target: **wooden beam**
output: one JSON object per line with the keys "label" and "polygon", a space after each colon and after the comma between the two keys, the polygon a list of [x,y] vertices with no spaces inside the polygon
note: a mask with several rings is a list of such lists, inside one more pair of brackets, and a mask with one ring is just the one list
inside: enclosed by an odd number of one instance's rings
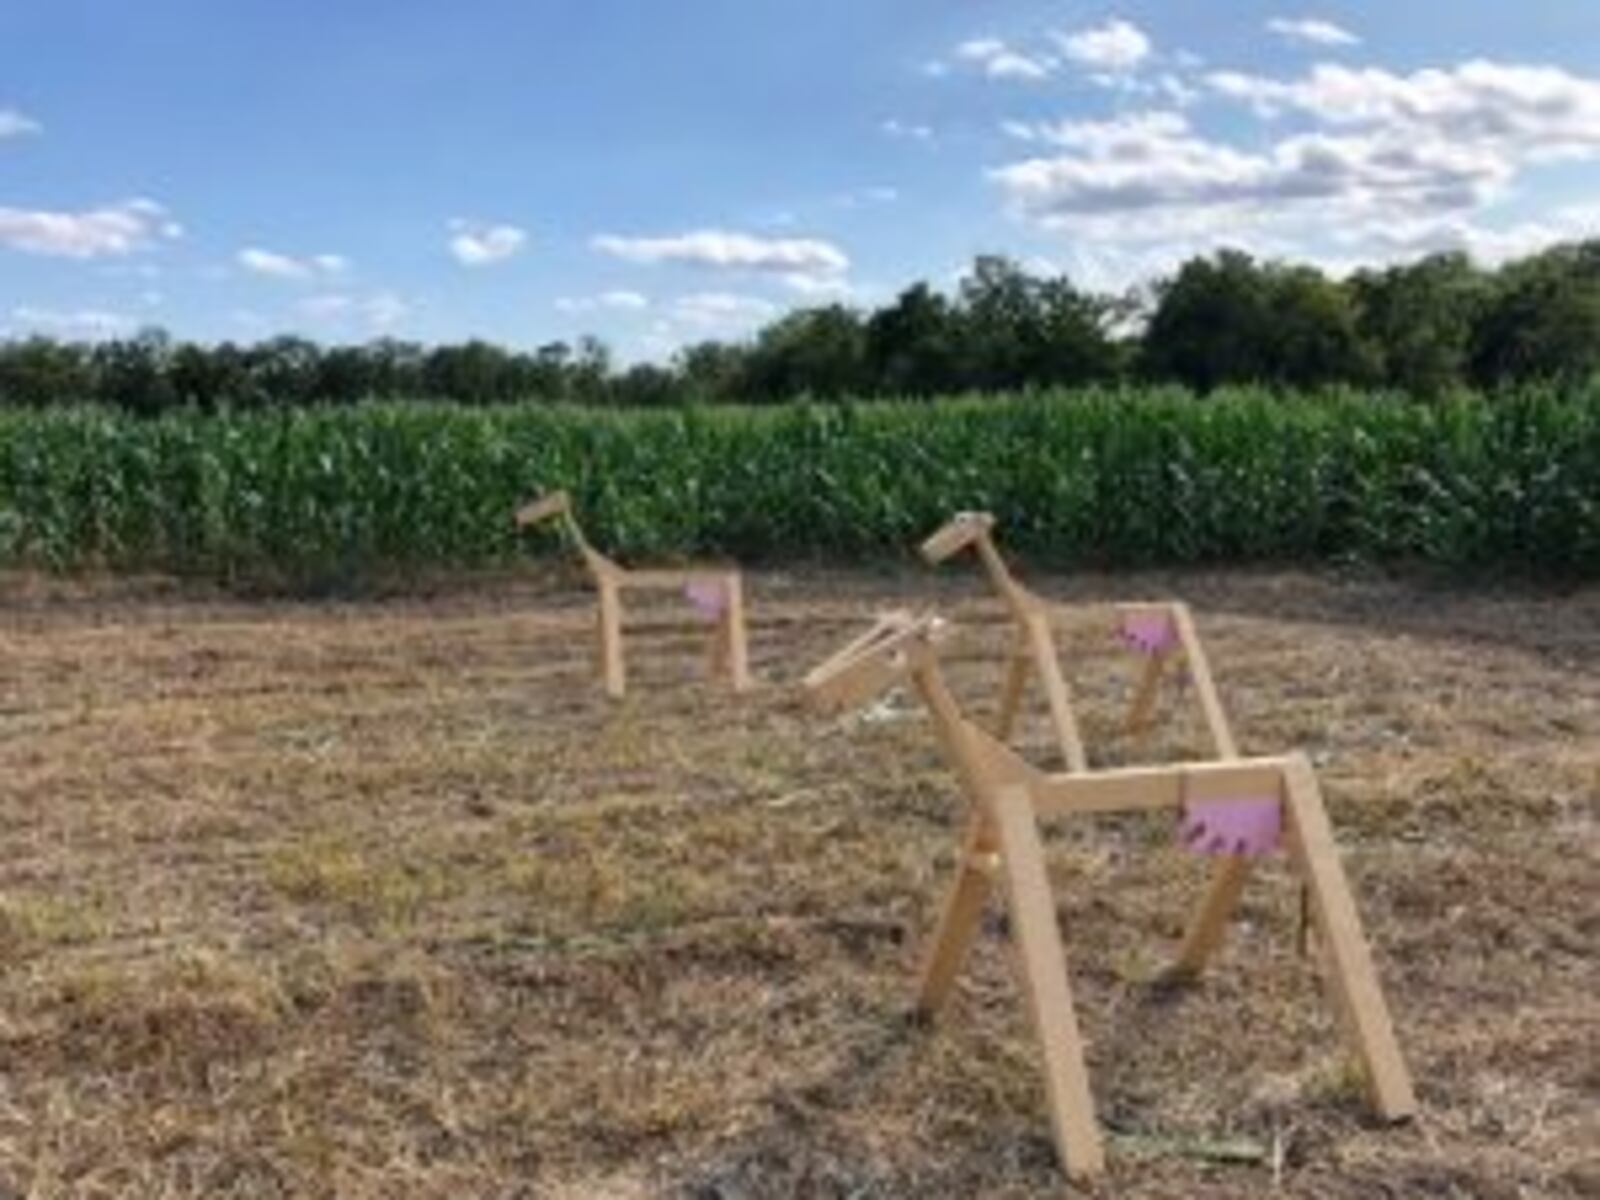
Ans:
{"label": "wooden beam", "polygon": [[962,550],[976,538],[985,534],[993,527],[995,520],[989,513],[963,512],[956,515],[926,539],[920,547],[921,556],[932,565],[941,562]]}
{"label": "wooden beam", "polygon": [[1081,1036],[1071,994],[1063,948],[1034,811],[1027,789],[1008,785],[997,790],[990,802],[1001,854],[1002,870],[1017,952],[1018,968],[1031,1019],[1043,1051],[1046,1090],[1054,1137],[1063,1168],[1072,1179],[1089,1179],[1104,1172],[1104,1152],[1096,1122]]}
{"label": "wooden beam", "polygon": [[1068,689],[1059,664],[1048,611],[1042,608],[1025,617],[1025,623],[1037,670],[1045,692],[1052,723],[1066,768],[1070,771],[1083,771],[1087,769],[1087,759]]}
{"label": "wooden beam", "polygon": [[1238,758],[1238,749],[1226,712],[1221,703],[1204,649],[1197,634],[1190,610],[1186,604],[1175,604],[1170,607],[1184,653],[1186,664],[1214,744],[1217,757],[1227,759]]}
{"label": "wooden beam", "polygon": [[565,490],[557,490],[525,504],[515,512],[515,522],[520,528],[541,522],[555,516],[570,512],[570,496]]}
{"label": "wooden beam", "polygon": [[908,672],[911,665],[904,651],[919,625],[908,612],[896,611],[880,616],[871,628],[808,672],[801,684],[817,705],[839,709],[851,708],[876,695]]}
{"label": "wooden beam", "polygon": [[1041,816],[1181,808],[1186,798],[1195,800],[1248,798],[1280,794],[1287,759],[1263,758],[1224,762],[1206,761],[1043,776],[1032,789]]}
{"label": "wooden beam", "polygon": [[1146,744],[1151,727],[1157,697],[1164,672],[1169,660],[1169,655],[1165,653],[1154,653],[1147,658],[1136,693],[1123,726],[1125,734],[1132,737],[1140,750]]}
{"label": "wooden beam", "polygon": [[970,813],[954,880],[944,904],[937,929],[924,960],[916,1001],[918,1011],[927,1016],[935,1016],[943,1009],[977,934],[992,883],[988,860],[998,845],[987,815],[975,810]]}
{"label": "wooden beam", "polygon": [[730,682],[735,693],[751,689],[752,683],[749,666],[749,657],[742,574],[735,570],[724,574],[725,605],[721,618],[722,630],[725,636],[727,664]]}
{"label": "wooden beam", "polygon": [[1003,740],[1010,739],[1020,710],[1029,671],[1032,665],[1032,648],[1024,632],[1019,629],[1008,658],[995,728],[997,736]]}
{"label": "wooden beam", "polygon": [[597,581],[602,668],[605,690],[613,699],[620,699],[625,695],[626,679],[623,639],[623,615],[620,589],[616,581],[602,577]]}
{"label": "wooden beam", "polygon": [[1324,952],[1322,957],[1325,979],[1361,1059],[1372,1103],[1385,1120],[1405,1120],[1416,1113],[1416,1098],[1333,837],[1314,770],[1303,756],[1296,755],[1287,761],[1285,802],[1289,850],[1310,892],[1313,916]]}
{"label": "wooden beam", "polygon": [[1251,861],[1243,856],[1231,856],[1221,860],[1216,866],[1206,892],[1187,929],[1177,955],[1167,974],[1173,980],[1190,981],[1198,978],[1225,940],[1228,925],[1237,908],[1251,871]]}

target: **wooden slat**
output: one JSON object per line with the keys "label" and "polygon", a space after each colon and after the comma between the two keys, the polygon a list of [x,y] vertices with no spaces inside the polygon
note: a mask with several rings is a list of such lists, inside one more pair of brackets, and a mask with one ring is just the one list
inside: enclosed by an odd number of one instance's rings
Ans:
{"label": "wooden slat", "polygon": [[1231,856],[1221,860],[1216,866],[1206,892],[1187,929],[1169,973],[1170,977],[1180,980],[1197,979],[1224,942],[1228,926],[1236,910],[1251,872],[1251,860],[1242,856]]}
{"label": "wooden slat", "polygon": [[1073,1003],[1061,938],[1032,803],[1026,788],[1011,786],[999,788],[991,800],[1020,972],[1029,1013],[1041,1045],[1052,1130],[1064,1170],[1075,1179],[1091,1178],[1104,1172],[1104,1156],[1085,1064],[1084,1048]]}
{"label": "wooden slat", "polygon": [[601,579],[598,587],[602,667],[605,690],[613,699],[620,699],[625,695],[626,675],[624,655],[622,602],[619,590],[614,581]]}
{"label": "wooden slat", "polygon": [[802,681],[802,686],[818,705],[839,709],[851,708],[879,693],[908,671],[910,663],[903,650],[927,624],[915,622],[908,612],[897,611],[880,616],[871,628],[812,669]]}
{"label": "wooden slat", "polygon": [[986,859],[994,853],[997,843],[985,814],[975,810],[970,813],[954,880],[944,904],[939,924],[924,960],[916,1002],[918,1011],[929,1016],[936,1015],[946,1004],[962,966],[976,937],[992,883]]}
{"label": "wooden slat", "polygon": [[1331,830],[1316,777],[1308,761],[1298,755],[1289,761],[1286,771],[1286,810],[1290,851],[1309,889],[1314,917],[1324,951],[1322,958],[1326,980],[1361,1059],[1373,1105],[1386,1120],[1403,1120],[1416,1113],[1415,1096]]}
{"label": "wooden slat", "polygon": [[1163,675],[1169,659],[1167,654],[1159,653],[1150,656],[1145,664],[1135,696],[1123,725],[1124,733],[1134,738],[1137,747],[1142,748],[1146,743],[1153,724],[1152,719]]}
{"label": "wooden slat", "polygon": [[1035,801],[1042,816],[1141,810],[1175,809],[1182,805],[1186,796],[1201,799],[1244,798],[1278,794],[1286,762],[1278,757],[1217,762],[1197,762],[1096,771],[1080,774],[1056,774],[1043,777],[1035,787]]}
{"label": "wooden slat", "polygon": [[570,496],[565,490],[558,490],[545,495],[520,507],[515,514],[515,522],[521,528],[570,512]]}
{"label": "wooden slat", "polygon": [[744,692],[752,686],[749,664],[748,639],[745,614],[745,601],[742,574],[734,572],[725,575],[725,607],[722,620],[726,630],[727,648],[727,660],[730,682],[735,692]]}
{"label": "wooden slat", "polygon": [[994,518],[986,513],[959,513],[923,541],[919,552],[930,565],[940,563],[962,550],[977,537],[987,532],[994,525]]}
{"label": "wooden slat", "polygon": [[1042,609],[1027,616],[1026,627],[1037,670],[1045,692],[1052,723],[1066,768],[1070,771],[1084,771],[1087,767],[1087,758],[1067,686],[1061,671],[1047,611]]}
{"label": "wooden slat", "polygon": [[1188,605],[1174,604],[1171,609],[1191,679],[1202,707],[1218,758],[1229,759],[1238,757],[1238,748],[1226,712],[1221,703],[1204,649],[1200,641]]}
{"label": "wooden slat", "polygon": [[689,565],[682,567],[640,568],[621,568],[623,582],[627,587],[639,589],[662,590],[681,588],[695,582],[705,582],[724,586],[738,574],[726,567]]}
{"label": "wooden slat", "polygon": [[996,735],[1003,740],[1009,739],[1020,711],[1029,671],[1032,665],[1032,649],[1025,635],[1020,630],[1008,658],[996,723]]}

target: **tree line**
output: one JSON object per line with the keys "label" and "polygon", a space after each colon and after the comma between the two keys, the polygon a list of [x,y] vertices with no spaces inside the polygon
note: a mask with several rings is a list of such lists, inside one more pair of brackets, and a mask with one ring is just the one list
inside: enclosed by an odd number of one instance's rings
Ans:
{"label": "tree line", "polygon": [[1581,379],[1600,373],[1600,240],[1561,245],[1490,270],[1455,252],[1334,279],[1312,265],[1259,260],[1233,249],[1194,258],[1149,288],[1114,296],[1078,288],[1067,277],[1036,274],[1003,257],[980,256],[952,295],[919,282],[870,312],[837,303],[791,311],[742,342],[706,341],[683,349],[668,363],[616,367],[605,345],[590,337],[519,352],[478,340],[432,347],[391,339],[334,347],[287,335],[249,345],[178,342],[159,330],[92,344],[31,337],[0,342],[0,405],[25,408],[92,401],[147,415],[175,408],[251,410],[276,406],[349,403],[372,397],[446,399],[477,405],[529,400],[643,407],[693,403],[777,403],[802,397],[921,396],[1129,382],[1180,383],[1202,393],[1225,385],[1250,384],[1299,389],[1336,385],[1392,389],[1428,399],[1462,387],[1490,390],[1510,384]]}

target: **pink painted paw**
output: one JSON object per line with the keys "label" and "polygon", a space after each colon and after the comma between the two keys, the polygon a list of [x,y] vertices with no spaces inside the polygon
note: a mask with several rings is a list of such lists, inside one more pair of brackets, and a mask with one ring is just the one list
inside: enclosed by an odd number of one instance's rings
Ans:
{"label": "pink painted paw", "polygon": [[704,620],[713,621],[720,619],[727,606],[727,596],[725,587],[719,582],[711,580],[693,580],[685,586],[685,595]]}
{"label": "pink painted paw", "polygon": [[1276,798],[1251,798],[1247,799],[1198,801],[1186,804],[1179,834],[1182,842],[1195,853],[1219,856],[1259,857],[1275,851],[1281,842],[1281,804]]}
{"label": "pink painted paw", "polygon": [[1152,614],[1128,614],[1121,618],[1118,634],[1127,646],[1136,652],[1151,656],[1167,652],[1177,644],[1177,629],[1169,614],[1162,613]]}

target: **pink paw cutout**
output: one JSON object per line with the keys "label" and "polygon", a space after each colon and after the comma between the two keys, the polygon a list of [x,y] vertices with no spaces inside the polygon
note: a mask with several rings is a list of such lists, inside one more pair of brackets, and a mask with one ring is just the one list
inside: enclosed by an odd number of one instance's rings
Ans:
{"label": "pink paw cutout", "polygon": [[1150,614],[1129,614],[1122,617],[1117,634],[1129,648],[1137,652],[1151,656],[1167,652],[1177,644],[1178,639],[1175,624],[1167,613]]}
{"label": "pink paw cutout", "polygon": [[1186,804],[1179,834],[1181,841],[1194,852],[1206,855],[1256,857],[1263,856],[1277,849],[1281,841],[1281,802],[1275,798],[1245,798],[1226,800],[1193,801]]}
{"label": "pink paw cutout", "polygon": [[715,621],[721,618],[727,604],[726,589],[722,583],[711,580],[693,580],[686,585],[685,594],[702,618],[708,621]]}

